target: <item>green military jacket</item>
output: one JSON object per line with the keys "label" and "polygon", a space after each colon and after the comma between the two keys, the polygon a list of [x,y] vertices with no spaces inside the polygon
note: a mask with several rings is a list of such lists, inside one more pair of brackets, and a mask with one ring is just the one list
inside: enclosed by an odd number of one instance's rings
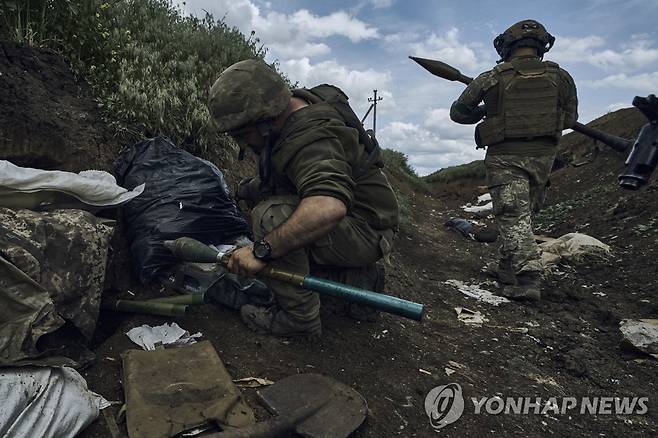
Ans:
{"label": "green military jacket", "polygon": [[340,116],[330,104],[315,102],[294,112],[288,117],[272,150],[271,163],[272,168],[271,184],[273,193],[277,195],[296,194],[301,198],[319,195],[335,197],[343,202],[348,209],[348,215],[365,220],[375,230],[397,229],[399,221],[399,206],[395,195],[386,177],[379,167],[374,165],[356,179],[353,170],[367,159],[368,153],[358,140],[358,131],[345,125]]}
{"label": "green military jacket", "polygon": [[[484,101],[487,108],[496,106],[495,98],[501,77],[499,73],[493,69],[479,75],[471,82],[460,96],[452,105],[450,115],[453,121],[463,124],[473,124],[478,122],[489,112],[480,103]],[[517,139],[506,139],[500,142],[489,146],[487,153],[492,155],[497,154],[512,154],[526,156],[549,154],[555,153],[555,148],[560,135],[554,136],[536,137],[529,140]],[[573,125],[578,118],[577,109],[577,93],[575,84],[572,78],[566,70],[558,68],[557,75],[558,97],[559,107],[563,117],[565,128]],[[525,67],[535,65],[542,60],[536,56],[522,56],[513,58],[510,62],[517,68],[521,69]]]}

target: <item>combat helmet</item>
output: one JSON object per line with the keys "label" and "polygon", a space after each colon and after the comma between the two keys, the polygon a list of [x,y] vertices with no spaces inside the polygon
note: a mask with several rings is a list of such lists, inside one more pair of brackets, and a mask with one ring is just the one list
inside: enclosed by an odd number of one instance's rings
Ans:
{"label": "combat helmet", "polygon": [[503,61],[508,61],[513,48],[520,47],[535,47],[538,51],[538,55],[541,57],[552,48],[555,41],[555,37],[548,33],[543,25],[534,20],[528,19],[514,24],[494,39],[493,45]]}
{"label": "combat helmet", "polygon": [[286,108],[292,95],[289,88],[276,71],[261,59],[250,59],[235,63],[222,72],[211,88],[208,106],[210,113],[214,120],[217,130],[221,132],[233,131],[248,126],[271,120],[283,112]]}

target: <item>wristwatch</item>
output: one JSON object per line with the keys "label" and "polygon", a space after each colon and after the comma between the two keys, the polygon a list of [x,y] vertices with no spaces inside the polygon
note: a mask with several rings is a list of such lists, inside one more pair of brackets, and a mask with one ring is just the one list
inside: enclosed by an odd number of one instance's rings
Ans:
{"label": "wristwatch", "polygon": [[254,257],[264,262],[270,262],[272,259],[272,249],[270,243],[263,239],[253,244],[252,254],[253,252]]}

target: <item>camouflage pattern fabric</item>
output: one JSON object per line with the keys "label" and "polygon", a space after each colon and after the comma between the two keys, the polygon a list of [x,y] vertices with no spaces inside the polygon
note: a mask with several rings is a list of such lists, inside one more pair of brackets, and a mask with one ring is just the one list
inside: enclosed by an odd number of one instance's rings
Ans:
{"label": "camouflage pattern fabric", "polygon": [[3,323],[0,327],[0,362],[5,364],[35,356],[37,339],[42,335],[53,331],[66,321],[70,321],[89,340],[93,334],[98,317],[101,294],[103,288],[109,243],[113,229],[88,212],[77,210],[57,210],[45,213],[39,213],[28,210],[12,210],[0,207],[0,255],[2,259],[0,266],[0,316]]}
{"label": "camouflage pattern fabric", "polygon": [[222,72],[211,88],[208,108],[214,120],[216,129],[221,132],[239,129],[257,122],[274,118],[285,110],[292,96],[292,92],[276,71],[262,60],[258,59],[239,61]]}
{"label": "camouflage pattern fabric", "polygon": [[[393,230],[377,231],[371,228],[366,221],[352,217],[346,216],[336,228],[324,238],[317,241],[307,248],[300,249],[270,263],[272,267],[291,271],[307,275],[311,272],[311,266],[332,270],[331,279],[350,282],[350,279],[361,281],[366,278],[378,279],[376,275],[371,275],[376,261],[382,258],[387,259],[390,254],[393,235]],[[310,321],[319,316],[320,301],[317,294],[278,280],[264,280],[273,291],[279,306],[301,321]],[[255,239],[260,240],[268,233],[283,223],[292,214],[299,202],[299,196],[273,196],[259,203],[252,211],[252,222]],[[372,289],[377,285],[359,283],[353,285]]]}
{"label": "camouflage pattern fabric", "polygon": [[485,164],[487,175],[487,181],[492,198],[493,210],[499,230],[501,240],[499,265],[510,268],[514,274],[518,275],[522,273],[543,271],[540,251],[534,239],[531,214],[540,210],[544,200],[546,187],[555,155],[544,155],[533,157],[510,155],[492,155],[488,154],[485,159]]}

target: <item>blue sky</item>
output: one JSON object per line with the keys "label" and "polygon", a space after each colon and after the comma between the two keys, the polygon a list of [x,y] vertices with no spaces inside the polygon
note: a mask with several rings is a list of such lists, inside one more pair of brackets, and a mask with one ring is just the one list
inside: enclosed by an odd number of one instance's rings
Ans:
{"label": "blue sky", "polygon": [[[571,73],[578,87],[580,121],[585,123],[607,112],[629,105],[634,96],[658,92],[658,0],[484,1],[417,1],[377,0],[318,2],[295,0],[272,2],[256,0],[188,0],[182,7],[186,12],[200,14],[204,9],[247,34],[253,30],[269,50],[266,59],[279,65],[292,81],[309,87],[326,82],[340,86],[350,97],[350,102],[359,116],[364,115],[369,106],[367,100],[375,87],[383,98],[378,107],[377,134],[381,146],[403,151],[419,174],[424,175],[441,168],[482,158],[484,153],[475,149],[472,126],[456,125],[449,120],[448,108],[463,89],[463,85],[442,80],[431,75],[407,58],[410,54],[446,61],[472,77],[491,68],[498,57],[491,43],[495,36],[515,22],[528,17],[542,22],[557,39],[554,48],[545,57],[557,62]],[[370,117],[365,125],[373,125]]]}

